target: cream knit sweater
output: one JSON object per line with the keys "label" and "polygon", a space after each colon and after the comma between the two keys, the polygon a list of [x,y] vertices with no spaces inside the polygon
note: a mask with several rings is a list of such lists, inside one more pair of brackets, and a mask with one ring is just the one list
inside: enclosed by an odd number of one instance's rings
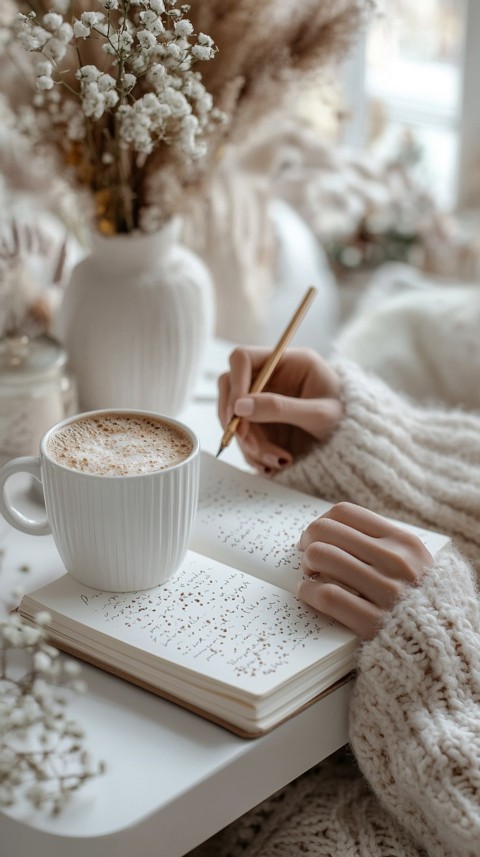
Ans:
{"label": "cream knit sweater", "polygon": [[418,408],[354,366],[339,362],[336,368],[342,376],[345,416],[329,443],[320,445],[278,477],[281,482],[336,501],[347,499],[386,515],[449,533],[455,546],[445,547],[418,588],[411,588],[396,606],[375,638],[361,646],[350,718],[350,747],[318,766],[250,812],[192,853],[197,857],[373,857],[480,857],[480,605],[474,582],[475,575],[465,558],[480,572],[480,416]]}

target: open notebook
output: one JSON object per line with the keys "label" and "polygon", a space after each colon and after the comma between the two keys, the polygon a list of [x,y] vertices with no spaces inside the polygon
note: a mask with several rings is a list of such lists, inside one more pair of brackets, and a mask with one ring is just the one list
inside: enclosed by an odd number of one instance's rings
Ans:
{"label": "open notebook", "polygon": [[[191,548],[176,575],[160,587],[141,592],[111,593],[88,588],[67,575],[23,597],[18,611],[30,620],[38,610],[48,610],[52,618],[47,628],[52,641],[60,648],[176,702],[247,738],[262,734],[314,701],[353,669],[357,640],[348,630],[304,605],[292,594],[301,575],[300,554],[295,546],[304,527],[330,507],[327,503],[226,464],[202,452],[200,499]],[[447,543],[448,537],[406,525],[399,525],[418,534],[433,555]]]}

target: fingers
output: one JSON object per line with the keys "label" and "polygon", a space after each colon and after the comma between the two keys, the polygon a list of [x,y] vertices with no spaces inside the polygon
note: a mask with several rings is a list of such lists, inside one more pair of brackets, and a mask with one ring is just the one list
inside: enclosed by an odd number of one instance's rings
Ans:
{"label": "fingers", "polygon": [[264,364],[270,353],[268,348],[251,348],[247,349],[239,348],[235,348],[230,356],[230,364],[231,370],[229,374],[229,405],[233,414],[233,407],[236,400],[247,395],[250,389],[254,376]]}
{"label": "fingers", "polygon": [[[292,463],[292,456],[290,452],[282,447],[269,441],[260,427],[245,420],[241,420],[236,431],[236,437],[245,459],[254,468],[264,472],[270,472],[282,469]],[[219,390],[218,415],[223,428],[227,425],[232,415],[228,407],[229,385],[229,375],[225,374],[219,378]]]}
{"label": "fingers", "polygon": [[380,569],[383,575],[402,580],[408,583],[416,583],[421,569],[432,562],[432,557],[418,538],[378,515],[353,504],[341,503],[324,515],[312,522],[302,534],[299,544],[300,549],[307,550],[312,543],[335,545],[362,562]]}
{"label": "fingers", "polygon": [[218,380],[218,387],[219,393],[217,407],[218,419],[224,429],[233,415],[233,407],[231,407],[229,402],[230,386],[230,379],[228,373],[223,373]]}
{"label": "fingers", "polygon": [[[340,383],[337,375],[329,364],[314,351],[307,348],[289,348],[280,360],[267,386],[267,390],[280,393],[288,398],[309,400],[316,399],[338,399]],[[234,405],[237,400],[248,396],[253,381],[271,353],[268,348],[250,347],[246,348],[236,347],[230,356],[230,371],[223,374],[220,386],[220,394],[225,400],[221,408],[233,415]]]}
{"label": "fingers", "polygon": [[237,437],[239,445],[246,459],[256,468],[269,473],[278,471],[292,463],[292,456],[290,452],[266,439],[261,429],[253,424],[247,425],[250,431],[243,437]]}
{"label": "fingers", "polygon": [[248,395],[254,376],[264,364],[270,352],[268,348],[235,348],[230,355],[230,371],[222,374],[219,378],[219,417],[223,426],[234,416],[234,405],[236,400]]}
{"label": "fingers", "polygon": [[417,585],[433,560],[420,539],[378,515],[353,504],[341,503],[333,507],[328,513],[312,522],[300,537],[299,548],[303,551],[302,566],[306,578],[299,586],[298,595],[314,608],[331,616],[344,624],[365,639],[369,639],[375,634],[386,611],[391,609],[408,585]]}
{"label": "fingers", "polygon": [[331,617],[347,627],[364,640],[372,639],[381,625],[384,614],[382,610],[367,600],[333,583],[320,583],[308,580],[300,583],[297,591],[298,597],[320,612]]}
{"label": "fingers", "polygon": [[218,417],[223,427],[227,426],[233,416],[238,417],[235,434],[246,460],[255,467],[268,472],[276,472],[291,464],[296,457],[308,451],[314,440],[323,441],[330,436],[340,419],[342,408],[339,398],[340,381],[333,369],[314,350],[303,348],[291,348],[283,355],[265,389],[261,393],[253,394],[249,392],[255,379],[270,353],[268,348],[238,348],[230,354],[230,370],[219,377]]}
{"label": "fingers", "polygon": [[[324,516],[342,522],[372,537],[377,538],[390,535],[394,529],[394,525],[383,516],[373,512],[359,505],[347,502],[335,504]],[[399,526],[396,531],[401,532]]]}
{"label": "fingers", "polygon": [[277,423],[291,425],[300,428],[317,439],[323,439],[336,425],[340,419],[342,406],[338,399],[313,399],[299,398],[270,393],[259,393],[236,399],[234,403],[234,414],[256,423]]}
{"label": "fingers", "polygon": [[318,581],[317,575],[321,575],[321,582],[327,579],[348,588],[382,609],[391,609],[403,591],[404,581],[394,577],[387,576],[373,566],[363,562],[335,545],[313,542],[302,555],[302,568],[305,575],[313,577]]}
{"label": "fingers", "polygon": [[300,428],[317,439],[323,439],[337,424],[341,416],[342,404],[336,399],[304,399],[270,393],[263,393],[244,395],[239,398],[231,397],[230,376],[224,373],[219,379],[219,396],[218,415],[221,423],[224,427],[234,415],[241,417],[244,422],[243,432],[239,425],[238,436],[244,436],[248,428],[244,428],[247,422],[256,423],[274,423],[290,425]]}

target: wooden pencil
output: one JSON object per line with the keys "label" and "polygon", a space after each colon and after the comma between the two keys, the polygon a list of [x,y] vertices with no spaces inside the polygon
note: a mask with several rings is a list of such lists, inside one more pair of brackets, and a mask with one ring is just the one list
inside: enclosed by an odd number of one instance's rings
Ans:
{"label": "wooden pencil", "polygon": [[[268,381],[311,304],[317,292],[316,287],[310,286],[307,290],[304,296],[274,348],[250,387],[249,393],[257,393],[262,391]],[[237,428],[241,418],[234,415],[225,428],[217,455],[217,458],[230,443],[235,434]]]}

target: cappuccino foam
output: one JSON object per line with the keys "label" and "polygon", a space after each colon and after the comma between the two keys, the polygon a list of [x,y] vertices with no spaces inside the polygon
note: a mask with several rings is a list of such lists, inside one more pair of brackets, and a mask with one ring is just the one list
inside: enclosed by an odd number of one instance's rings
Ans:
{"label": "cappuccino foam", "polygon": [[104,476],[121,476],[148,473],[165,469],[181,462],[191,454],[193,447],[192,438],[180,427],[158,418],[133,414],[110,413],[81,418],[61,428],[51,436],[48,442],[48,453],[57,463],[81,472]]}

